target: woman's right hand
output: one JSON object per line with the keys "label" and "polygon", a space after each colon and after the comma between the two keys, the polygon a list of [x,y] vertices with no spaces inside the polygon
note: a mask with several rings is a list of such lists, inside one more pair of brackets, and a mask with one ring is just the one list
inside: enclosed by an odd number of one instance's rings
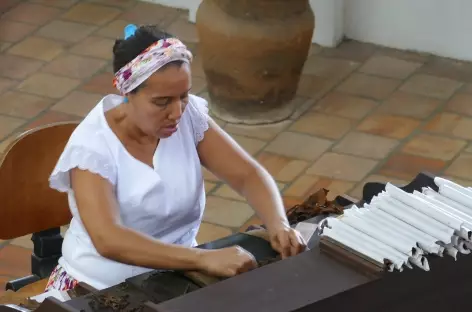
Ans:
{"label": "woman's right hand", "polygon": [[246,272],[258,267],[256,260],[253,255],[244,249],[238,246],[224,248],[213,250],[206,250],[200,254],[199,269],[210,275],[222,277],[231,277],[241,273]]}

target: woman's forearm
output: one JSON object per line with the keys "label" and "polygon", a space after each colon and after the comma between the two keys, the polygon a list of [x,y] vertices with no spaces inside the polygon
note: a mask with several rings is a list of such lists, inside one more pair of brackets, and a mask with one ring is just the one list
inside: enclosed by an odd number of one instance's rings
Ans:
{"label": "woman's forearm", "polygon": [[241,193],[247,200],[250,205],[255,209],[257,214],[268,228],[279,225],[282,223],[288,224],[288,222],[282,198],[279,191],[276,183],[269,173],[263,167],[257,167],[251,174],[246,177],[242,188]]}
{"label": "woman's forearm", "polygon": [[203,251],[195,248],[189,248],[176,245],[166,244],[127,228],[115,225],[114,229],[108,231],[107,235],[100,239],[100,242],[94,242],[97,251],[103,256],[112,260],[119,262],[137,266],[158,269],[193,270],[198,270],[199,266],[200,256]]}

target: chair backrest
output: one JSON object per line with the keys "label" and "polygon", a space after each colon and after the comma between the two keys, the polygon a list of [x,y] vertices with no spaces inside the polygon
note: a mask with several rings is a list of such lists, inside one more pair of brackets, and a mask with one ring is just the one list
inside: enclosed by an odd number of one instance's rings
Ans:
{"label": "chair backrest", "polygon": [[71,218],[66,194],[54,190],[49,187],[49,176],[54,168],[69,138],[79,122],[65,122],[50,124],[30,130],[20,135],[8,146],[2,159],[0,155],[0,239],[11,239],[68,224]]}

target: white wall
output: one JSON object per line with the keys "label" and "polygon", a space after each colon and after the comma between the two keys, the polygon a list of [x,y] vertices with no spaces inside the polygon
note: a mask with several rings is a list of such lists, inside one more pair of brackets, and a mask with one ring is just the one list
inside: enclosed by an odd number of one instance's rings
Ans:
{"label": "white wall", "polygon": [[465,60],[472,60],[472,0],[345,0],[344,31],[347,37],[365,42],[369,42],[395,48],[427,52],[442,56]]}
{"label": "white wall", "polygon": [[[334,47],[342,40],[343,34],[343,6],[344,0],[310,0],[310,3],[315,14],[315,31],[312,41],[323,46]],[[152,2],[172,7],[188,9],[189,11],[189,19],[191,22],[195,22],[197,9],[202,0],[143,0],[148,2]]]}

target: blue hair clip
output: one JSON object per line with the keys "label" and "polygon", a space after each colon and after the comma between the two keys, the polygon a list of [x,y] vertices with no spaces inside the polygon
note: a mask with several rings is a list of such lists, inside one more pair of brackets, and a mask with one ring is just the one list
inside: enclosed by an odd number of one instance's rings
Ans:
{"label": "blue hair clip", "polygon": [[132,24],[128,24],[124,29],[124,38],[125,40],[134,35],[138,27],[136,25]]}

